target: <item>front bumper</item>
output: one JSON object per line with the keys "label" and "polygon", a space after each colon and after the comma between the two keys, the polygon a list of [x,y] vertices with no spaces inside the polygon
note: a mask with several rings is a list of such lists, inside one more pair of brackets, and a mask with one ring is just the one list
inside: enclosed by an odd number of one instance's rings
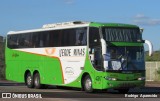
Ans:
{"label": "front bumper", "polygon": [[133,80],[135,81],[111,81],[107,80],[103,83],[103,87],[101,88],[106,89],[111,88],[120,89],[129,88],[140,87],[144,87],[145,85],[145,81]]}

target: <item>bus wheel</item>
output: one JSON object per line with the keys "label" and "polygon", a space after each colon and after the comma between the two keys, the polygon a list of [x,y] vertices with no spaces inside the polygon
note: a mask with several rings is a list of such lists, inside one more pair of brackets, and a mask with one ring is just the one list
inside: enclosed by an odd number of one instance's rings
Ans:
{"label": "bus wheel", "polygon": [[26,84],[28,88],[33,88],[34,84],[33,86],[33,79],[31,75],[31,73],[27,73],[26,78]]}
{"label": "bus wheel", "polygon": [[35,73],[37,74],[34,74],[34,85],[36,89],[38,89],[42,88],[42,85],[40,83],[40,77],[39,73]]}
{"label": "bus wheel", "polygon": [[93,92],[92,83],[92,81],[89,75],[88,75],[86,76],[85,77],[83,83],[84,89],[85,91],[91,93],[89,92]]}
{"label": "bus wheel", "polygon": [[119,93],[125,94],[128,93],[129,89],[118,89]]}

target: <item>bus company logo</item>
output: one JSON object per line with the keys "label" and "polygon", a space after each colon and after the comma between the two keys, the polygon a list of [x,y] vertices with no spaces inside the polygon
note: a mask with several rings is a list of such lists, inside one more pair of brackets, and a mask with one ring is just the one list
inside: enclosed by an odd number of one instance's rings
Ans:
{"label": "bus company logo", "polygon": [[74,71],[72,67],[66,67],[65,69],[65,73],[68,75],[73,75],[74,73]]}
{"label": "bus company logo", "polygon": [[11,98],[11,93],[2,93],[2,98]]}
{"label": "bus company logo", "polygon": [[13,52],[12,57],[18,57],[20,55],[16,53],[14,53]]}
{"label": "bus company logo", "polygon": [[56,49],[54,48],[46,48],[45,51],[47,55],[53,55],[55,53]]}

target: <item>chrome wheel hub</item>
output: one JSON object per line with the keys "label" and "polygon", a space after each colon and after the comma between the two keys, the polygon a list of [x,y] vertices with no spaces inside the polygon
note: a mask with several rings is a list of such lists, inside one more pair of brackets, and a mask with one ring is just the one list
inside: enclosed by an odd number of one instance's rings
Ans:
{"label": "chrome wheel hub", "polygon": [[32,78],[30,77],[32,76],[28,76],[27,79],[27,84],[30,85],[31,85]]}
{"label": "chrome wheel hub", "polygon": [[87,79],[85,83],[85,85],[86,89],[90,90],[91,88],[92,83],[90,79]]}

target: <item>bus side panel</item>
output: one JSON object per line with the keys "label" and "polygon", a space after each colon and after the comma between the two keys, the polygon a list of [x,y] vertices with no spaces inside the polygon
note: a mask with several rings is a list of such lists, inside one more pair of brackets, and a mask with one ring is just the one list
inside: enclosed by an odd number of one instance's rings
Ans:
{"label": "bus side panel", "polygon": [[22,76],[21,80],[24,80],[24,74],[26,70],[30,70],[32,74],[32,76],[34,72],[37,71],[40,75],[41,84],[61,84],[63,83],[63,79],[62,74],[60,62],[58,59],[58,58],[46,56],[44,55],[37,54],[25,52],[20,52],[23,57],[22,59],[21,57],[22,62],[21,63],[21,69],[22,67],[20,74],[21,72],[21,78]]}
{"label": "bus side panel", "polygon": [[18,62],[12,61],[11,60],[7,62],[6,69],[6,79],[9,80],[18,81],[16,82],[20,81],[21,82],[19,79],[20,74],[19,70],[19,66]]}
{"label": "bus side panel", "polygon": [[53,58],[49,57],[43,57],[44,59],[44,63],[43,67],[40,68],[42,68],[41,71],[41,78],[42,82],[40,83],[45,84],[50,84],[54,85],[63,84],[63,73],[61,69],[61,64],[58,58],[54,58],[53,56]]}
{"label": "bus side panel", "polygon": [[[93,89],[102,89],[102,84],[103,86],[102,82],[103,83],[101,78],[104,76],[101,76],[105,73],[101,72],[97,72],[94,68],[90,61],[88,54],[86,56],[84,69],[83,70],[79,77],[74,81],[66,85],[67,86],[72,87],[76,87],[81,88],[83,83],[84,78],[82,77],[87,74],[88,75],[91,77],[92,81],[92,85]],[[97,75],[99,77],[97,80]]]}
{"label": "bus side panel", "polygon": [[18,59],[19,53],[18,51],[8,49],[7,47],[5,52],[6,62],[6,78],[7,80],[11,80],[20,82],[24,82],[19,79],[20,75],[20,71],[21,73],[20,68],[20,63]]}
{"label": "bus side panel", "polygon": [[27,70],[29,70],[31,73],[33,77],[33,72],[37,70],[40,74],[39,70],[40,72],[41,67],[43,67],[43,60],[42,56],[41,56],[34,54],[26,52],[20,51],[18,49],[19,53],[19,62],[20,66],[19,71],[20,71],[20,75],[19,79],[22,81],[24,81],[24,75]]}

